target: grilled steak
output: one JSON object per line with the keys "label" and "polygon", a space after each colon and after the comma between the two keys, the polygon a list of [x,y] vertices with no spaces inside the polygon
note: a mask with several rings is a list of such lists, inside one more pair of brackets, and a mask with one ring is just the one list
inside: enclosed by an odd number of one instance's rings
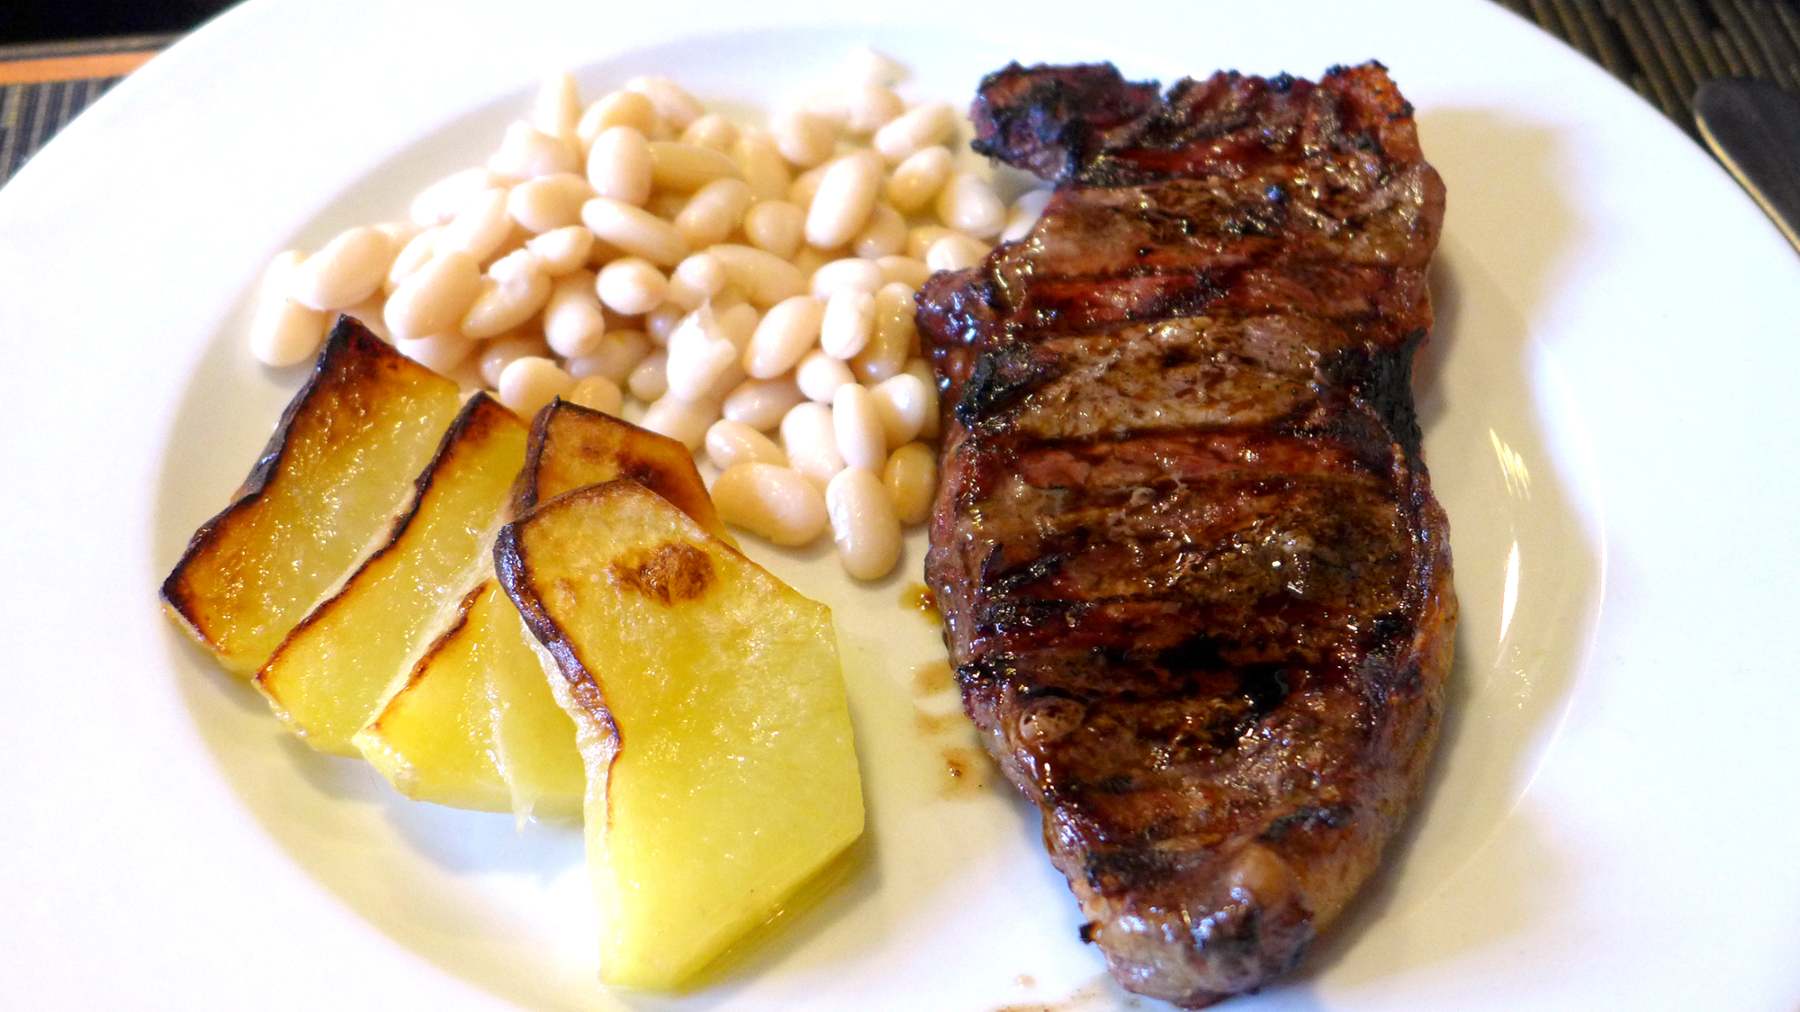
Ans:
{"label": "grilled steak", "polygon": [[1430,490],[1409,390],[1411,359],[1432,323],[1425,273],[1442,224],[1443,186],[1419,150],[1410,109],[1379,64],[1330,70],[1319,82],[1224,73],[1160,89],[1124,81],[1111,66],[1009,66],[984,80],[973,108],[977,149],[1060,184],[1035,230],[968,271],[935,274],[919,296],[920,328],[946,396],[943,478],[926,561],[967,710],[1005,774],[1042,810],[1045,841],[1118,980],[1131,990],[1194,1007],[1258,986],[1291,967],[1372,871],[1420,784],[1437,733],[1456,613],[1445,518]]}

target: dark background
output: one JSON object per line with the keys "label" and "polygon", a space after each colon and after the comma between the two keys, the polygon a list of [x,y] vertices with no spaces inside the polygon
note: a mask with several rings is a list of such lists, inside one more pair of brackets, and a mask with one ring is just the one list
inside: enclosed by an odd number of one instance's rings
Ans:
{"label": "dark background", "polygon": [[189,30],[231,5],[230,0],[49,0],[0,0],[0,43],[19,43],[149,33],[180,32]]}

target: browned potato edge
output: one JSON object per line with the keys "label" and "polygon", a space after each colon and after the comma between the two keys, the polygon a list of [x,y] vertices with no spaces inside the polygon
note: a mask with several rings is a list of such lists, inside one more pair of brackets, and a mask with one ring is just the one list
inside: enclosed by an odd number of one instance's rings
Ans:
{"label": "browned potato edge", "polygon": [[503,419],[517,418],[510,411],[484,392],[476,392],[466,403],[442,436],[430,461],[414,482],[414,492],[403,511],[396,519],[379,548],[363,559],[335,593],[318,604],[289,632],[254,677],[253,681],[273,698],[265,679],[265,673],[297,637],[311,626],[349,588],[354,585],[356,577],[395,548],[421,509],[425,495],[438,471],[451,457],[451,451],[465,433],[477,433]]}

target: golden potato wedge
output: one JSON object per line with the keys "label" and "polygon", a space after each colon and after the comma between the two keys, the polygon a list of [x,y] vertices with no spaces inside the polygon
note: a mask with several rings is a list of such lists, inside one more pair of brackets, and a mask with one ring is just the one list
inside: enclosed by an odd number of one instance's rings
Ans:
{"label": "golden potato wedge", "polygon": [[[580,808],[583,775],[572,723],[555,702],[526,632],[508,598],[501,592],[468,608],[416,665],[407,684],[354,740],[361,752],[406,796],[459,807],[499,810],[509,801],[519,816],[577,814]],[[616,478],[627,471],[654,485],[666,498],[693,506],[697,520],[718,524],[705,488],[684,446],[581,406],[556,400],[537,415],[517,488],[532,496]]]}
{"label": "golden potato wedge", "polygon": [[768,920],[794,890],[862,834],[863,810],[857,761],[829,610],[787,587],[663,498],[630,480],[621,480],[568,492],[503,527],[494,545],[498,577],[534,636],[557,698],[573,718],[587,773],[585,821],[588,861],[602,923],[602,978],[620,986],[665,989],[680,985],[747,930]]}
{"label": "golden potato wedge", "polygon": [[336,594],[319,605],[293,629],[256,676],[256,683],[282,718],[312,746],[323,751],[354,755],[353,736],[373,718],[412,668],[425,647],[445,628],[462,598],[486,570],[492,534],[524,456],[527,428],[516,416],[483,393],[471,398],[444,436],[437,453],[417,479],[414,499],[386,542],[360,566]]}
{"label": "golden potato wedge", "polygon": [[287,407],[275,431],[232,503],[198,530],[160,589],[167,613],[232,671],[247,676],[260,668],[294,626],[362,560],[403,509],[412,491],[407,479],[425,465],[461,402],[457,385],[403,357],[352,318],[339,317],[306,383]]}
{"label": "golden potato wedge", "polygon": [[579,813],[584,776],[571,720],[554,701],[515,607],[491,577],[464,596],[452,626],[432,644],[413,669],[408,682],[354,739],[359,750],[404,794],[412,799],[471,809],[573,817]]}
{"label": "golden potato wedge", "polygon": [[521,516],[537,504],[577,488],[621,478],[632,479],[670,502],[693,518],[709,532],[735,546],[735,542],[721,522],[690,454],[680,442],[603,413],[558,399],[540,411],[534,420],[528,459],[514,495],[514,513]]}

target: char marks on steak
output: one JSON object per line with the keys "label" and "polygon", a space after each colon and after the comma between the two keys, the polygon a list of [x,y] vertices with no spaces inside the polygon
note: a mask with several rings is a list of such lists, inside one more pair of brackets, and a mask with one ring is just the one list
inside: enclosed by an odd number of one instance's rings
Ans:
{"label": "char marks on steak", "polygon": [[1445,517],[1430,491],[1409,389],[1412,356],[1432,323],[1425,273],[1441,227],[1444,187],[1420,153],[1410,109],[1379,64],[1330,70],[1319,82],[1224,73],[1171,88],[1125,82],[1111,65],[1007,67],[984,80],[973,108],[977,149],[1060,184],[1035,230],[971,270],[934,275],[919,296],[920,325],[946,397],[943,475],[927,564],[967,709],[1006,775],[1042,809],[1045,838],[1115,976],[1129,989],[1194,1007],[1261,985],[1290,967],[1372,871],[1420,784],[1437,733],[1456,615]]}

